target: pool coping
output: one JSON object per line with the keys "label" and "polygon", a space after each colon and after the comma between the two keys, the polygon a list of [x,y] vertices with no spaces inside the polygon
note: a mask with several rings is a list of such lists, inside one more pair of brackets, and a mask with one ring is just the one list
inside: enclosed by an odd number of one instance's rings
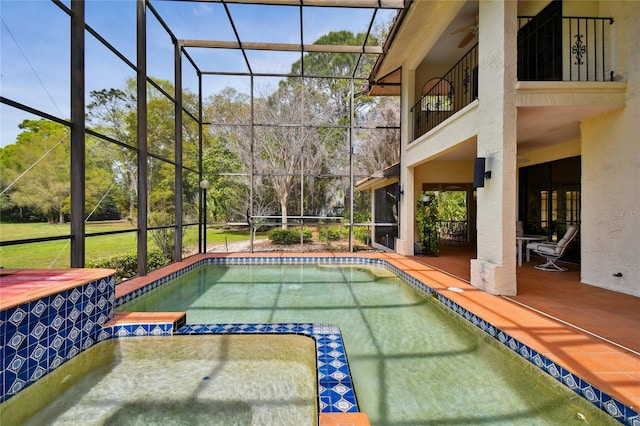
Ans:
{"label": "pool coping", "polygon": [[[626,404],[562,365],[552,358],[553,354],[548,354],[537,351],[517,338],[502,329],[465,308],[460,302],[458,290],[436,282],[430,286],[424,283],[426,275],[415,269],[406,267],[412,260],[400,255],[391,254],[377,255],[343,253],[332,255],[323,254],[277,255],[266,255],[261,253],[250,255],[245,254],[233,255],[196,255],[174,265],[169,274],[164,274],[156,279],[137,286],[135,282],[130,282],[118,292],[121,284],[116,287],[116,295],[115,306],[118,307],[124,303],[170,280],[205,264],[236,266],[261,265],[308,265],[321,264],[348,265],[364,264],[383,266],[389,269],[405,280],[423,296],[436,298],[443,305],[539,369],[621,423],[631,425],[640,425],[640,416],[633,406]],[[411,272],[404,271],[403,266]],[[480,290],[467,286],[472,290]]]}

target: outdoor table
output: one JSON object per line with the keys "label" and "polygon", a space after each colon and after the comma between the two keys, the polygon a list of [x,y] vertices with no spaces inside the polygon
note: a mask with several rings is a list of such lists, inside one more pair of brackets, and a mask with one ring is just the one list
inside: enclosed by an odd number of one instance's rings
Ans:
{"label": "outdoor table", "polygon": [[[521,236],[516,236],[518,261],[518,266],[522,266],[523,244],[526,245],[530,241],[547,241],[547,237],[539,235],[523,235]],[[530,250],[526,248],[526,261],[530,263]]]}

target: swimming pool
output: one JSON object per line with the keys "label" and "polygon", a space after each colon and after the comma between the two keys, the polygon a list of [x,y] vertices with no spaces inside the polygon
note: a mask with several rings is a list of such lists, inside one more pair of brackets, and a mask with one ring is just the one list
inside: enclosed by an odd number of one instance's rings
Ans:
{"label": "swimming pool", "polygon": [[0,423],[8,425],[99,425],[110,424],[143,425],[254,425],[259,426],[272,424],[305,425],[317,424],[315,348],[314,340],[306,335],[230,335],[141,337],[106,340],[91,347],[36,383],[0,405]]}
{"label": "swimming pool", "polygon": [[514,424],[584,424],[583,418],[594,424],[618,424],[614,420],[506,348],[453,314],[439,303],[419,293],[386,268],[357,265],[289,265],[267,266],[244,265],[239,266],[205,266],[197,268],[119,307],[123,311],[142,311],[183,310],[187,312],[187,323],[230,323],[309,322],[332,323],[341,328],[360,408],[368,414],[372,424]]}

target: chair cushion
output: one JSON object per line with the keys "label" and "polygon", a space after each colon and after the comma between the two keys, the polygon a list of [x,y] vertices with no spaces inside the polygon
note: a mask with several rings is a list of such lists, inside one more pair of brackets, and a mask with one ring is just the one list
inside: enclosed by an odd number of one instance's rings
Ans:
{"label": "chair cushion", "polygon": [[557,245],[543,244],[538,244],[537,249],[536,247],[535,251],[542,254],[556,254],[560,251],[562,247],[558,247]]}

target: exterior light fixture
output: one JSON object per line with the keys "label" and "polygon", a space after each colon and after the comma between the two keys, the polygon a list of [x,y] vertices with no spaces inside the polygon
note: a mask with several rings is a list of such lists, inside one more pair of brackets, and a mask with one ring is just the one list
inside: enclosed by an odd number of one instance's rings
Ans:
{"label": "exterior light fixture", "polygon": [[475,158],[474,167],[474,174],[473,187],[476,188],[484,187],[485,179],[491,179],[491,171],[485,171],[486,158],[482,157]]}

